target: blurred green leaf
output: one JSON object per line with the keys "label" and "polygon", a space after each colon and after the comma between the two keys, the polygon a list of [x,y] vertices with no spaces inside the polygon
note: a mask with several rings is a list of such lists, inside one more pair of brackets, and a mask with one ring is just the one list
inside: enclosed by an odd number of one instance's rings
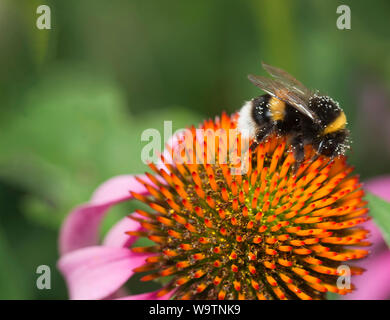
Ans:
{"label": "blurred green leaf", "polygon": [[368,201],[368,205],[370,209],[370,213],[376,222],[381,231],[384,238],[388,245],[390,246],[390,203],[386,201],[379,197],[378,197],[371,193],[367,193],[366,198]]}
{"label": "blurred green leaf", "polygon": [[15,258],[4,236],[1,227],[0,230],[0,300],[5,299],[24,299],[29,298],[26,288],[24,284],[25,277],[22,272],[22,268],[21,270],[14,259]]}
{"label": "blurred green leaf", "polygon": [[56,228],[70,209],[80,203],[88,201],[93,191],[104,181],[116,175],[143,173],[147,168],[141,160],[141,150],[147,143],[140,140],[143,130],[150,128],[158,129],[163,136],[163,120],[171,120],[175,130],[198,122],[201,117],[185,108],[174,108],[167,110],[144,113],[135,117],[126,111],[126,101],[123,93],[109,78],[91,71],[65,67],[60,67],[24,92],[17,112],[9,110],[2,119],[1,124],[4,134],[0,136],[0,177],[29,191],[30,195],[26,196],[23,206],[29,218]]}
{"label": "blurred green leaf", "polygon": [[328,291],[326,294],[326,298],[329,300],[338,300],[340,299],[340,295]]}

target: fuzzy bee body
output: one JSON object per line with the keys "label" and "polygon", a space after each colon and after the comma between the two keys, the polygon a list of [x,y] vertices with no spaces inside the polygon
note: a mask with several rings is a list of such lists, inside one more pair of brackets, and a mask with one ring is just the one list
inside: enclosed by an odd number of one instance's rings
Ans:
{"label": "fuzzy bee body", "polygon": [[344,154],[348,147],[348,131],[346,127],[346,116],[336,101],[327,96],[317,94],[304,87],[300,82],[282,70],[263,64],[264,68],[276,79],[254,76],[250,76],[250,80],[256,85],[268,93],[248,101],[241,109],[238,122],[238,126],[242,133],[254,138],[251,148],[255,147],[272,133],[287,136],[289,141],[293,148],[294,155],[298,163],[302,162],[304,158],[304,145],[311,144],[318,154],[327,156],[332,158]]}

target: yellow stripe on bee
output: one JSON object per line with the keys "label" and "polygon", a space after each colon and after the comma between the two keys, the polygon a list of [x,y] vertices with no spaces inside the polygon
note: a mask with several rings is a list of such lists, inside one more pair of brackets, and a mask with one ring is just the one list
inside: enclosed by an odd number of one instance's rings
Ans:
{"label": "yellow stripe on bee", "polygon": [[347,120],[346,119],[345,113],[342,111],[341,111],[340,115],[331,123],[324,129],[323,133],[324,135],[335,132],[341,129],[344,129],[346,125]]}
{"label": "yellow stripe on bee", "polygon": [[275,121],[284,119],[285,111],[285,106],[286,106],[285,102],[274,97],[271,97],[268,103],[269,104],[269,108],[271,112],[272,118]]}

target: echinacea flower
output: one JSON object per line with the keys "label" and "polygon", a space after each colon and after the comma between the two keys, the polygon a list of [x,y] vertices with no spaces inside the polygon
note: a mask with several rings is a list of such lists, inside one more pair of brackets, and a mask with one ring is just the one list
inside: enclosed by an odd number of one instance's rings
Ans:
{"label": "echinacea flower", "polygon": [[[293,154],[284,137],[273,136],[248,153],[248,170],[237,175],[231,174],[232,162],[227,158],[222,159],[220,154],[227,154],[240,148],[240,143],[233,144],[228,140],[203,137],[191,127],[192,139],[186,149],[180,149],[180,143],[172,147],[169,154],[176,155],[169,164],[164,155],[165,168],[150,164],[155,176],[148,173],[144,176],[117,178],[102,186],[87,205],[76,208],[65,221],[60,238],[61,259],[58,266],[68,282],[71,299],[105,298],[113,294],[136,272],[150,272],[140,279],[144,282],[166,277],[168,281],[160,291],[132,297],[130,299],[166,298],[185,299],[324,299],[327,291],[344,295],[352,291],[353,287],[336,285],[343,272],[338,268],[353,260],[364,258],[369,252],[363,248],[370,244],[366,239],[369,232],[359,225],[368,220],[364,192],[357,176],[352,175],[353,170],[346,162],[345,157],[336,158],[314,157],[314,152],[309,145],[306,151],[306,161],[297,169]],[[148,205],[149,210],[138,210],[122,221],[110,231],[102,245],[97,245],[97,232],[100,221],[111,205],[134,198]],[[226,132],[236,127],[237,115],[230,117],[224,114],[219,118],[203,122],[201,129]],[[215,158],[215,162],[196,163],[198,146],[204,146],[204,153]],[[135,240],[144,236],[155,243],[147,247],[131,247]],[[364,270],[356,265],[350,265],[351,275],[360,275]]]}

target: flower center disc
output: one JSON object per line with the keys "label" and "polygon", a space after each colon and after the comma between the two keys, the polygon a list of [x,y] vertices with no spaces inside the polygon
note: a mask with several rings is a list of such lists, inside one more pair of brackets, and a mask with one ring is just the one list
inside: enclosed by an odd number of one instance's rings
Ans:
{"label": "flower center disc", "polygon": [[[356,176],[351,176],[352,168],[347,165],[344,157],[334,159],[315,157],[312,148],[307,148],[305,155],[306,161],[298,168],[294,167],[295,160],[285,137],[272,137],[247,154],[248,166],[245,173],[233,175],[231,171],[233,167],[230,157],[222,158],[221,154],[240,153],[240,136],[237,144],[207,136],[201,140],[192,128],[193,137],[188,149],[179,151],[180,156],[164,169],[159,169],[153,164],[149,164],[153,171],[160,176],[159,180],[148,174],[152,184],[141,180],[152,196],[148,197],[133,193],[134,197],[148,204],[153,212],[137,210],[139,215],[131,217],[140,222],[145,231],[128,233],[132,235],[145,236],[156,243],[152,246],[132,248],[134,252],[151,253],[143,266],[136,268],[137,272],[152,271],[140,280],[147,281],[171,275],[170,282],[158,293],[162,295],[172,292],[174,298],[181,299],[323,299],[327,291],[342,294],[350,292],[353,288],[339,288],[336,284],[340,274],[337,267],[349,260],[362,258],[367,255],[367,251],[355,247],[370,245],[366,240],[367,231],[356,226],[367,220],[365,203],[362,199],[364,193]],[[236,127],[236,117],[223,114],[221,118],[203,123],[202,129],[227,131]],[[194,163],[188,159],[199,159],[199,144],[204,146],[202,155],[215,157],[215,162]],[[352,274],[361,274],[363,269],[356,267],[349,267]]]}

